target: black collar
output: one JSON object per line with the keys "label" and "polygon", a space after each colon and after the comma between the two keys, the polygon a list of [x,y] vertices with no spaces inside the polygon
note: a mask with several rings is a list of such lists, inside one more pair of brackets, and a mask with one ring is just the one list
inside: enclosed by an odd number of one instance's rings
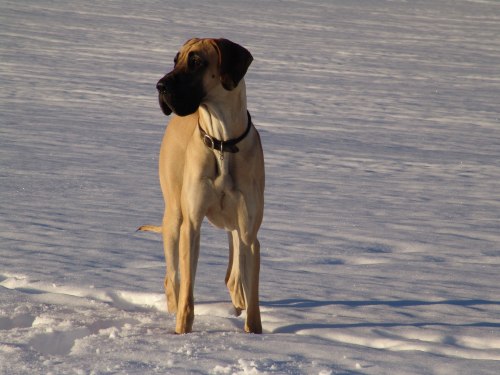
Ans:
{"label": "black collar", "polygon": [[239,150],[236,145],[244,139],[248,134],[252,125],[251,117],[249,112],[247,111],[248,118],[248,122],[247,127],[244,133],[240,136],[236,138],[225,141],[219,140],[207,134],[202,128],[198,121],[198,125],[200,132],[201,138],[204,144],[211,149],[217,150],[222,153],[224,152],[237,153]]}

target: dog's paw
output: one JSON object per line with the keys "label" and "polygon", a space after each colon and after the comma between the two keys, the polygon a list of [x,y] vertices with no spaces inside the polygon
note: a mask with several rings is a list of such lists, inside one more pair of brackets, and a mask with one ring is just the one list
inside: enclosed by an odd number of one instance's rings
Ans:
{"label": "dog's paw", "polygon": [[242,308],[239,308],[233,305],[232,305],[230,310],[230,314],[236,317],[239,317],[241,314],[243,310]]}

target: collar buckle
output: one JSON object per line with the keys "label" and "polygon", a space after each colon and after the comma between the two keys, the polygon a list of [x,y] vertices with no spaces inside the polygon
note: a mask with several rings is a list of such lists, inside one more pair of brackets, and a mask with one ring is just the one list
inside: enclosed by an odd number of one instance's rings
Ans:
{"label": "collar buckle", "polygon": [[251,118],[250,113],[247,111],[248,120],[247,127],[244,133],[240,136],[234,139],[223,141],[217,139],[211,136],[204,131],[198,120],[198,126],[203,143],[210,149],[219,151],[221,160],[225,157],[223,155],[224,152],[237,153],[239,150],[237,144],[240,142],[248,135],[253,124]]}

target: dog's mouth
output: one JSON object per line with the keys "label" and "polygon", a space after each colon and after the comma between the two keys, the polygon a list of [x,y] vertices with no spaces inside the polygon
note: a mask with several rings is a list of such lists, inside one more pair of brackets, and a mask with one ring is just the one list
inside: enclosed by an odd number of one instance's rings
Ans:
{"label": "dog's mouth", "polygon": [[173,111],[171,107],[169,105],[167,101],[166,95],[167,94],[160,92],[158,96],[159,98],[159,104],[162,111],[166,116],[169,116]]}
{"label": "dog's mouth", "polygon": [[201,102],[201,97],[198,101],[197,98],[188,98],[191,100],[183,100],[183,97],[180,98],[171,94],[173,93],[167,92],[159,92],[159,104],[162,111],[166,116],[168,116],[173,113],[179,116],[186,116],[191,114],[195,112],[199,106]]}

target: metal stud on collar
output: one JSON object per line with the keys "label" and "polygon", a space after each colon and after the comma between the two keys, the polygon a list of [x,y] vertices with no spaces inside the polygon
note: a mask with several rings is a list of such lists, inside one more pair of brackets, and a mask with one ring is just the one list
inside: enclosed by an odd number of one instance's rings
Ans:
{"label": "metal stud on collar", "polygon": [[[215,149],[215,143],[212,137],[209,135],[205,133],[203,137],[204,138],[204,143],[209,147],[212,149]],[[207,142],[205,140],[208,140],[209,143],[207,145]]]}

